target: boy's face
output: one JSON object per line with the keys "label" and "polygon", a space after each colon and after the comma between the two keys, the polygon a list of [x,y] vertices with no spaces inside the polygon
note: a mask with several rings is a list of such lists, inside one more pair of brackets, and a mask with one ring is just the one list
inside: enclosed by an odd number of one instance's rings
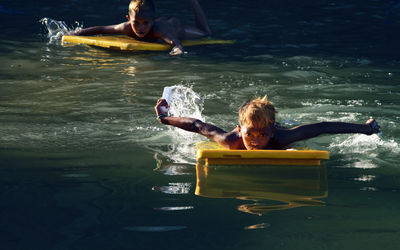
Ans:
{"label": "boy's face", "polygon": [[129,21],[132,29],[135,34],[140,38],[142,38],[146,36],[150,31],[154,23],[154,19],[152,15],[142,14],[130,14],[127,18]]}
{"label": "boy's face", "polygon": [[268,143],[273,135],[273,133],[272,126],[263,127],[259,127],[252,125],[241,125],[243,126],[239,126],[239,132],[241,135],[244,145],[248,151],[249,150],[266,149],[266,147]]}

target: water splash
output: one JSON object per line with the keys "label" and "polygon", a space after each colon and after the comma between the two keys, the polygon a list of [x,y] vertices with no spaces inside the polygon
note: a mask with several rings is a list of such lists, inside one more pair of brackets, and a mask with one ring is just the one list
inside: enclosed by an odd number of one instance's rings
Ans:
{"label": "water splash", "polygon": [[169,113],[173,116],[198,118],[196,119],[205,120],[202,116],[203,106],[203,99],[195,92],[189,87],[177,85],[169,87],[171,88],[171,100]]}
{"label": "water splash", "polygon": [[[160,160],[166,164],[176,163],[191,164],[195,163],[195,143],[201,141],[206,139],[206,138],[198,134],[190,132],[171,126],[162,126],[166,129],[162,133],[165,140],[163,143],[167,143],[167,145],[160,145],[161,137],[153,138],[157,141],[157,145],[149,145],[149,148],[156,151],[157,155],[162,158],[166,157],[167,159]],[[169,86],[171,90],[170,97],[170,102],[169,115],[176,117],[190,117],[205,121],[204,117],[202,116],[203,106],[203,98],[199,95],[190,87],[179,85]]]}
{"label": "water splash", "polygon": [[341,153],[345,154],[348,153],[371,154],[371,153],[375,154],[379,152],[400,153],[399,144],[393,140],[384,140],[376,134],[370,136],[357,134],[356,135],[352,135],[343,141],[341,141],[342,136],[335,138],[333,142],[328,147],[333,150],[337,150]]}
{"label": "water splash", "polygon": [[44,17],[46,18],[42,18],[39,22],[43,25],[44,25],[48,33],[47,36],[49,39],[49,44],[61,44],[61,40],[63,35],[67,34],[73,31],[77,31],[81,30],[82,26],[82,25],[77,22],[75,22],[75,27],[71,28],[63,21],[59,21],[51,19],[52,18]]}
{"label": "water splash", "polygon": [[[170,87],[171,91],[170,106],[169,113],[171,116],[182,117],[189,117],[198,119],[204,121],[204,117],[202,116],[203,106],[203,99],[189,87],[177,85]],[[195,143],[205,139],[205,138],[197,134],[190,132],[188,132],[178,128],[169,126],[169,136],[173,138],[174,144],[170,147],[170,151],[165,155],[176,162],[180,162],[191,163],[194,158],[195,147]]]}

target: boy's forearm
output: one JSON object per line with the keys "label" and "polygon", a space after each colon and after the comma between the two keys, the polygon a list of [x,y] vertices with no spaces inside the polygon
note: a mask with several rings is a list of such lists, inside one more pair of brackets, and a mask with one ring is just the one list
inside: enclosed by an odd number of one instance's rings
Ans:
{"label": "boy's forearm", "polygon": [[343,133],[355,133],[372,134],[372,131],[370,126],[366,124],[359,124],[340,122],[321,122],[319,126],[321,127],[322,133],[336,134]]}
{"label": "boy's forearm", "polygon": [[288,145],[294,142],[298,141],[312,138],[318,136],[322,134],[335,134],[356,133],[360,133],[368,135],[379,132],[379,127],[376,123],[372,124],[368,123],[364,124],[359,124],[339,122],[322,122],[318,123],[301,125],[288,130],[277,130],[277,139],[281,145]]}
{"label": "boy's forearm", "polygon": [[173,47],[173,50],[177,48],[182,51],[183,51],[183,47],[180,40],[173,35],[169,34],[171,35],[161,35],[162,40],[168,44]]}
{"label": "boy's forearm", "polygon": [[118,33],[119,29],[119,26],[111,25],[107,26],[96,26],[83,29],[79,30],[81,31],[74,32],[74,35],[90,35],[107,34],[111,34]]}
{"label": "boy's forearm", "polygon": [[174,126],[185,130],[191,132],[197,133],[202,135],[205,136],[210,139],[215,140],[220,136],[226,133],[225,131],[218,127],[214,125],[206,123],[194,118],[182,117],[175,117],[163,116],[159,118],[159,121],[163,124]]}
{"label": "boy's forearm", "polygon": [[194,125],[197,120],[198,122],[198,120],[194,118],[182,117],[174,117],[167,116],[159,118],[159,120],[162,124],[169,125],[183,129],[190,132],[194,132],[198,133],[198,129]]}
{"label": "boy's forearm", "polygon": [[181,46],[181,44],[180,40],[175,37],[175,35],[169,34],[163,33],[165,34],[159,34],[160,38],[165,42],[170,45],[174,47],[177,46]]}
{"label": "boy's forearm", "polygon": [[333,134],[350,133],[354,133],[373,134],[370,126],[366,124],[359,124],[339,122],[322,122],[313,124],[303,125],[296,128],[297,132],[301,134],[304,139],[314,137],[323,134]]}
{"label": "boy's forearm", "polygon": [[74,35],[94,35],[102,33],[102,27],[100,26],[93,26],[95,27],[91,27],[79,30],[79,31],[74,32]]}

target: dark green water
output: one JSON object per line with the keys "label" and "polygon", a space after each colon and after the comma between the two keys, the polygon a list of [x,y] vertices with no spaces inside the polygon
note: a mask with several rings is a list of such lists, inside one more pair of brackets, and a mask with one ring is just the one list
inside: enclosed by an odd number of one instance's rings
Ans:
{"label": "dark green water", "polygon": [[[166,52],[148,53],[124,53],[80,46],[62,47],[56,40],[50,43],[46,27],[38,21],[46,17],[74,26],[75,21],[86,26],[111,24],[123,21],[129,1],[69,1],[65,2],[41,1],[33,3],[6,0],[0,3],[0,174],[0,249],[323,249],[397,249],[400,242],[400,218],[399,214],[400,168],[398,163],[400,135],[400,109],[399,12],[398,1],[275,1],[267,3],[263,1],[200,1],[209,19],[215,38],[236,40],[235,45],[190,47],[183,57],[170,57]],[[267,94],[279,111],[278,120],[286,126],[322,121],[339,121],[363,123],[370,117],[376,118],[383,132],[382,136],[346,135],[323,136],[297,144],[297,146],[331,151],[331,158],[317,175],[309,169],[277,172],[269,167],[221,169],[209,178],[222,185],[210,185],[209,190],[224,190],[216,199],[206,195],[196,195],[196,169],[193,144],[203,138],[162,126],[155,119],[154,106],[165,86],[176,86],[181,94],[171,111],[176,114],[200,117],[227,130],[236,126],[237,110],[241,103],[257,95]],[[187,1],[156,1],[160,15],[174,14],[189,20],[191,16]],[[252,212],[251,207],[262,208],[257,213]],[[302,204],[288,208],[287,204]]]}

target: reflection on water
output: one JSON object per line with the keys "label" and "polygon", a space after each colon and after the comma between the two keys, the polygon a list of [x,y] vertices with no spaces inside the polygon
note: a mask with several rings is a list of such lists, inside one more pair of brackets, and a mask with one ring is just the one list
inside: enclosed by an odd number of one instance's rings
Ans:
{"label": "reflection on water", "polygon": [[259,224],[258,224],[247,226],[243,229],[247,230],[262,229],[268,228],[270,225],[267,223],[261,223]]}
{"label": "reflection on water", "polygon": [[197,176],[196,195],[213,198],[235,198],[248,201],[253,201],[253,203],[240,205],[238,210],[243,212],[260,215],[271,211],[288,209],[306,206],[322,206],[326,203],[317,199],[327,197],[328,190],[327,185],[326,166],[262,166],[212,165],[207,166],[199,162],[196,167]]}
{"label": "reflection on water", "polygon": [[172,194],[176,195],[177,194],[186,194],[190,193],[192,185],[192,183],[168,183],[168,185],[166,186],[156,186],[152,188],[152,190],[160,192],[167,194]]}
{"label": "reflection on water", "polygon": [[165,157],[158,153],[154,153],[154,158],[157,162],[156,167],[153,171],[158,171],[163,173],[165,175],[169,175],[173,176],[178,175],[186,175],[193,174],[194,172],[194,168],[192,164],[182,163],[176,163],[172,162],[169,158]]}
{"label": "reflection on water", "polygon": [[[76,65],[83,66],[94,66],[98,69],[102,69],[119,68],[118,65],[125,65],[130,61],[127,59],[121,58],[117,60],[116,58],[110,57],[110,53],[103,51],[95,49],[90,49],[83,52],[77,52],[70,56],[70,55],[64,57],[65,62],[69,62],[74,65],[78,64]],[[127,75],[131,75],[137,71],[135,67],[129,66],[131,67],[123,68]]]}
{"label": "reflection on water", "polygon": [[175,211],[190,210],[194,208],[193,206],[179,206],[177,207],[165,207],[155,208],[155,210],[166,211]]}

